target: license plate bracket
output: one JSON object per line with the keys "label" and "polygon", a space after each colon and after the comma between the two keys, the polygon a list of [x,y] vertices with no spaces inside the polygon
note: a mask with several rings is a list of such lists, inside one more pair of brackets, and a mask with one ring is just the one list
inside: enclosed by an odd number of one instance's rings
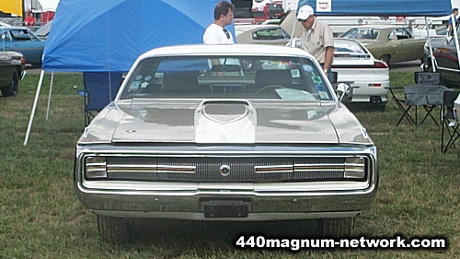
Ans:
{"label": "license plate bracket", "polygon": [[205,218],[242,218],[247,217],[248,213],[248,207],[244,205],[205,205],[204,208],[204,214]]}

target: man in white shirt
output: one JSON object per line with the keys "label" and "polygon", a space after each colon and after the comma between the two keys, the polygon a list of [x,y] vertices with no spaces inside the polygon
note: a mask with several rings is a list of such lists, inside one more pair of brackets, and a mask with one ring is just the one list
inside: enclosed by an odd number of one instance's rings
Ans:
{"label": "man in white shirt", "polygon": [[217,3],[214,10],[214,23],[208,26],[208,27],[203,35],[203,43],[208,44],[234,44],[234,40],[232,35],[229,31],[224,28],[232,23],[233,17],[234,5],[226,1],[222,1]]}
{"label": "man in white shirt", "polygon": [[305,5],[300,8],[298,13],[297,18],[304,28],[304,30],[300,39],[301,48],[308,52],[316,58],[323,68],[329,79],[333,78],[332,77],[331,68],[333,59],[334,51],[333,33],[329,26],[320,22],[315,19],[313,8],[307,5]]}

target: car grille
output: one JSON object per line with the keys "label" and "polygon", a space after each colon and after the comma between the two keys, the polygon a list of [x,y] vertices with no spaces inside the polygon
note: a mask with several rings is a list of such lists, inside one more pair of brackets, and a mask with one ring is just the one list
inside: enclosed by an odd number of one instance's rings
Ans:
{"label": "car grille", "polygon": [[[216,158],[212,157],[108,157],[106,159],[107,180],[163,181],[169,182],[281,182],[331,180],[345,180],[344,173],[345,168],[350,168],[350,164],[346,164],[346,157],[223,157]],[[364,158],[365,164],[351,165],[351,171],[356,170],[367,171],[368,164],[368,160]]]}

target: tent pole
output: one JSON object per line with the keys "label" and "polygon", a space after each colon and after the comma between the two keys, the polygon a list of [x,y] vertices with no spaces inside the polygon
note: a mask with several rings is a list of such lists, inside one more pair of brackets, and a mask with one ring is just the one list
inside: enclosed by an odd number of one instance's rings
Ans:
{"label": "tent pole", "polygon": [[54,79],[54,71],[52,71],[51,78],[49,94],[48,101],[47,112],[46,117],[46,121],[48,121],[50,109],[50,106],[52,91]]}
{"label": "tent pole", "polygon": [[[459,42],[458,40],[457,25],[455,22],[455,17],[453,13],[451,16],[453,26],[452,27],[454,33],[455,47],[456,45],[457,57],[458,57],[459,57],[460,51]],[[458,63],[460,69],[460,59],[458,58],[457,58]]]}
{"label": "tent pole", "polygon": [[427,18],[425,15],[425,22],[427,33],[428,41],[429,45],[430,57],[433,57],[429,60],[431,60],[432,69],[433,71],[431,72],[436,72],[436,68],[434,64],[433,54],[432,47],[432,43],[429,31],[428,20],[427,22]]}
{"label": "tent pole", "polygon": [[[296,28],[297,21],[298,20],[294,19],[291,35],[291,47],[295,47],[294,48],[296,47],[296,43],[295,36],[294,36]],[[294,15],[295,17],[295,12]]]}
{"label": "tent pole", "polygon": [[46,71],[42,70],[41,71],[38,87],[37,85],[37,89],[33,106],[29,121],[29,122],[25,138],[24,143],[23,145],[26,146],[27,144],[30,133],[30,132],[32,125],[33,118],[35,113],[39,97],[39,95],[41,88],[43,80],[44,72]]}

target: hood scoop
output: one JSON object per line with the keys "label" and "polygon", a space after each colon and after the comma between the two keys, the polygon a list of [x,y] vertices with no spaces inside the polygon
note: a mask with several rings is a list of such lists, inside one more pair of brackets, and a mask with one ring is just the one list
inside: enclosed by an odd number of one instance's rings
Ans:
{"label": "hood scoop", "polygon": [[204,100],[195,111],[194,118],[195,138],[195,142],[200,143],[254,143],[256,135],[257,117],[254,107],[247,100],[225,100]]}

